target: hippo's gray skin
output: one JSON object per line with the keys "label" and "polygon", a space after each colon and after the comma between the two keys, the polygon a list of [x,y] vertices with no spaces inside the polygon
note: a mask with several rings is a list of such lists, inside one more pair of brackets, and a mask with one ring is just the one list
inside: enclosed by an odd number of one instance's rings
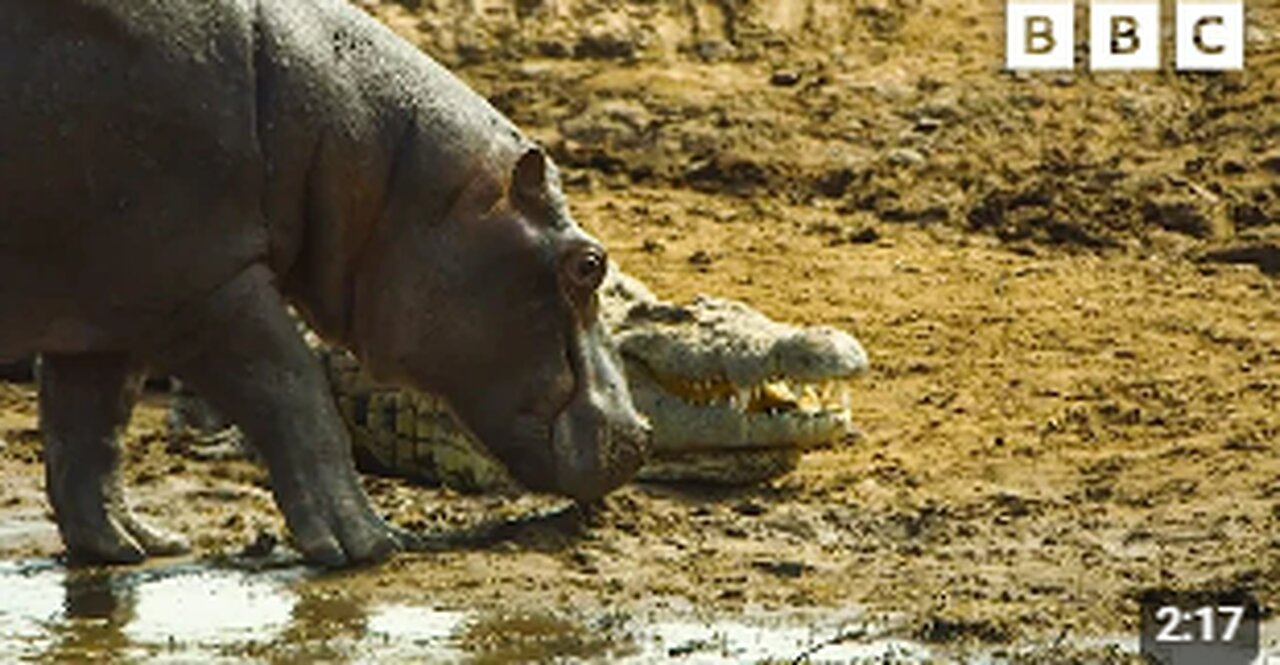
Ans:
{"label": "hippo's gray skin", "polygon": [[128,420],[141,370],[165,370],[194,386],[259,444],[296,546],[313,562],[333,567],[380,559],[397,548],[397,536],[372,510],[353,470],[347,437],[317,364],[285,309],[292,303],[325,338],[353,350],[377,378],[446,394],[469,426],[524,484],[590,501],[625,481],[638,468],[647,436],[595,313],[595,292],[606,266],[602,248],[569,218],[553,165],[499,113],[442,67],[342,0],[0,0],[0,359],[42,353],[40,404],[49,496],[71,560],[127,563],[185,549],[182,539],[146,527],[130,514],[118,486],[118,433]]}

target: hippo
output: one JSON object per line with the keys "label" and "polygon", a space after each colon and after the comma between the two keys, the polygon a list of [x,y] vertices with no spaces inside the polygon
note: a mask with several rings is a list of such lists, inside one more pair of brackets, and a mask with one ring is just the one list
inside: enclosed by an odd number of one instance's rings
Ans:
{"label": "hippo", "polygon": [[120,485],[120,439],[145,373],[167,373],[190,385],[245,432],[263,459],[294,545],[309,562],[331,568],[382,560],[400,547],[402,534],[375,513],[354,469],[348,438],[317,360],[299,333],[291,308],[327,341],[350,350],[378,381],[445,394],[467,427],[525,486],[591,502],[628,480],[641,464],[649,436],[597,315],[597,289],[608,267],[604,248],[572,220],[553,162],[501,114],[446,69],[343,0],[0,0],[0,320],[0,361],[40,354],[38,400],[48,495],[69,561],[120,564],[187,551],[185,538],[145,524],[130,511]]}

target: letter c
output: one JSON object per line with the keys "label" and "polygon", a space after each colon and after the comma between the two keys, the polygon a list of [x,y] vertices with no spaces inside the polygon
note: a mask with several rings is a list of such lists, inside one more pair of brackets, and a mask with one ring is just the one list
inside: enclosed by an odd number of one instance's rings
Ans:
{"label": "letter c", "polygon": [[1225,45],[1209,45],[1205,43],[1202,32],[1205,26],[1212,25],[1224,25],[1224,18],[1220,16],[1203,16],[1195,23],[1194,30],[1194,43],[1197,49],[1203,53],[1212,55],[1221,54],[1225,49]]}

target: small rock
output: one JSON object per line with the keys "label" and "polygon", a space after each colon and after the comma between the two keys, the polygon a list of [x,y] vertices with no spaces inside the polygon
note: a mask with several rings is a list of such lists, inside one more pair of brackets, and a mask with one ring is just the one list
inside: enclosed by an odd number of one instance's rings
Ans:
{"label": "small rock", "polygon": [[540,55],[550,58],[566,58],[571,56],[573,52],[572,46],[564,41],[549,39],[537,42],[535,48]]}
{"label": "small rock", "polygon": [[585,32],[581,35],[573,50],[574,57],[581,59],[631,60],[635,58],[640,49],[638,42],[629,35],[623,34],[617,34],[606,29]]}
{"label": "small rock", "polygon": [[689,263],[696,266],[708,266],[712,264],[714,259],[709,252],[700,249],[691,254],[688,260]]}
{"label": "small rock", "polygon": [[767,510],[766,506],[754,501],[748,500],[737,504],[733,508],[734,512],[740,515],[753,517],[763,515]]}
{"label": "small rock", "polygon": [[1280,175],[1280,154],[1276,154],[1264,158],[1260,163],[1261,168],[1275,174]]}
{"label": "small rock", "polygon": [[732,589],[723,589],[718,595],[718,599],[722,601],[734,601],[741,600],[745,597],[745,593],[743,589],[734,588]]}
{"label": "small rock", "polygon": [[1150,200],[1143,203],[1142,214],[1145,222],[1162,227],[1167,230],[1185,234],[1200,239],[1208,238],[1212,233],[1212,223],[1206,214],[1190,202],[1177,200],[1169,201]]}
{"label": "small rock", "polygon": [[254,540],[242,550],[240,554],[244,557],[255,558],[265,557],[271,554],[279,543],[277,536],[269,530],[264,529],[259,531]]}
{"label": "small rock", "polygon": [[1220,166],[1221,172],[1226,175],[1238,175],[1247,172],[1247,166],[1242,162],[1240,160],[1228,158],[1223,161]]}
{"label": "small rock", "polygon": [[791,579],[798,578],[813,570],[813,567],[802,562],[786,560],[763,560],[753,562],[752,566],[757,569],[779,577],[789,578]]}
{"label": "small rock", "polygon": [[880,237],[878,232],[874,227],[869,226],[851,231],[845,239],[852,244],[868,244],[876,242]]}
{"label": "small rock", "polygon": [[915,123],[914,130],[921,133],[932,133],[939,129],[943,125],[943,121],[941,119],[933,117],[922,117]]}
{"label": "small rock", "polygon": [[773,73],[770,78],[770,84],[781,87],[790,87],[798,84],[801,79],[801,73],[791,70],[778,70]]}
{"label": "small rock", "polygon": [[715,62],[729,60],[735,56],[736,50],[732,44],[721,40],[703,40],[696,43],[691,50],[702,60],[706,62]]}
{"label": "small rock", "polygon": [[717,650],[717,644],[709,640],[699,639],[695,639],[673,647],[668,649],[668,657],[673,658],[683,658],[700,652],[713,651]]}
{"label": "small rock", "polygon": [[907,167],[919,165],[925,163],[925,157],[918,151],[908,148],[896,148],[887,152],[886,160],[889,164],[898,167]]}
{"label": "small rock", "polygon": [[642,243],[640,248],[642,252],[650,254],[656,254],[664,251],[665,247],[661,242],[653,239],[646,238]]}

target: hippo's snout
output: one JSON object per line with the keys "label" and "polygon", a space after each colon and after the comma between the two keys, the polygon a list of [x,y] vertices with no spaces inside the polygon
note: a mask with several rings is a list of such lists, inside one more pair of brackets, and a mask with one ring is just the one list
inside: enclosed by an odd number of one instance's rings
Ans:
{"label": "hippo's snout", "polygon": [[578,335],[567,350],[576,385],[572,400],[555,416],[552,435],[554,491],[582,502],[597,499],[630,480],[639,470],[645,459],[651,436],[650,425],[635,409],[616,349],[599,322],[595,321]]}
{"label": "hippo's snout", "polygon": [[629,398],[622,404],[598,400],[599,396],[588,393],[580,396],[556,418],[552,444],[555,459],[554,490],[579,502],[588,502],[599,498],[629,481],[639,470],[645,459],[651,439],[651,427],[631,406]]}

